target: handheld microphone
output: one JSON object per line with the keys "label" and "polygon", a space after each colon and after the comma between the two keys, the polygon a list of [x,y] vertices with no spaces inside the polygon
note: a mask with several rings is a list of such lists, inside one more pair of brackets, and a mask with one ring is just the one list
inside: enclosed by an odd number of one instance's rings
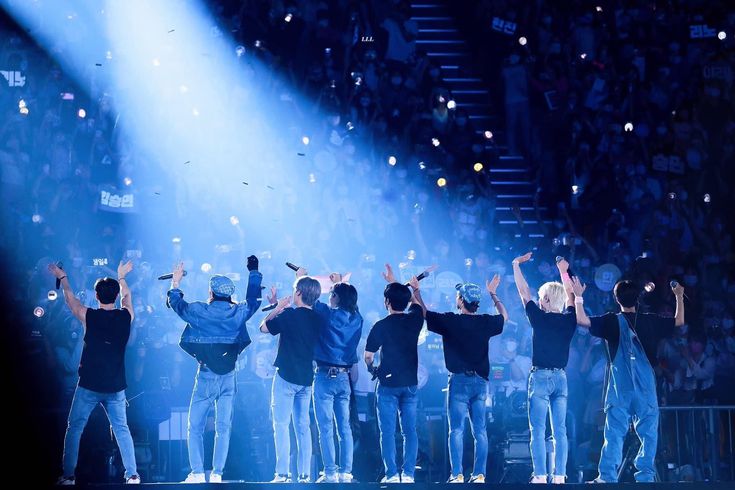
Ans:
{"label": "handheld microphone", "polygon": [[670,282],[670,286],[672,289],[676,288],[679,284],[676,280],[671,280]]}
{"label": "handheld microphone", "polygon": [[267,312],[272,310],[276,308],[277,304],[278,303],[273,303],[261,309],[262,312]]}
{"label": "handheld microphone", "polygon": [[[572,271],[571,267],[568,267],[567,272],[570,277],[574,277],[577,275]],[[557,264],[561,261],[566,259],[562,256],[556,256],[555,263]]]}
{"label": "handheld microphone", "polygon": [[[158,280],[168,280],[173,278],[173,273],[168,273],[157,277]],[[185,269],[183,272],[183,276],[185,276],[187,275],[187,271]]]}
{"label": "handheld microphone", "polygon": [[650,293],[651,293],[655,290],[656,286],[654,282],[650,281],[644,285],[644,288],[645,292]]}
{"label": "handheld microphone", "polygon": [[[55,283],[55,288],[56,290],[60,289],[60,286],[61,282],[59,278],[56,278]],[[59,269],[63,270],[63,263],[60,261],[56,264]]]}
{"label": "handheld microphone", "polygon": [[286,266],[294,271],[299,271],[297,270],[301,267],[295,265],[295,264],[288,262],[286,262]]}

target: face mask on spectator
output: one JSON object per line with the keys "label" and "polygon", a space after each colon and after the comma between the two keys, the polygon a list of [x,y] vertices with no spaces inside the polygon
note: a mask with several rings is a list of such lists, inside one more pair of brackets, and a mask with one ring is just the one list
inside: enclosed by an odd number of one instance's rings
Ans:
{"label": "face mask on spectator", "polygon": [[688,286],[694,286],[698,283],[698,279],[696,275],[685,275],[684,278],[684,283]]}

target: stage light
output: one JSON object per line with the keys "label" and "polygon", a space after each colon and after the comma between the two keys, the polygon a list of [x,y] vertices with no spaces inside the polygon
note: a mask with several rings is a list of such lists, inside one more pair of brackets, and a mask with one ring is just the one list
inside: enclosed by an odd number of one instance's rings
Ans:
{"label": "stage light", "polygon": [[442,188],[446,186],[447,182],[447,180],[443,177],[439,177],[436,182],[438,187]]}
{"label": "stage light", "polygon": [[645,284],[644,289],[646,292],[650,293],[654,291],[656,287],[654,282],[653,282],[650,281]]}
{"label": "stage light", "polygon": [[107,60],[111,60],[113,57],[112,52],[108,50],[107,52],[106,50],[106,56],[105,56]]}
{"label": "stage light", "polygon": [[483,170],[484,166],[481,162],[476,162],[473,167],[474,171],[479,173],[480,172]]}
{"label": "stage light", "polygon": [[599,13],[603,12],[603,8],[600,6],[596,6],[596,11]]}
{"label": "stage light", "polygon": [[391,166],[395,166],[397,162],[397,160],[395,156],[391,155],[388,159],[388,164]]}
{"label": "stage light", "polygon": [[256,40],[254,44],[255,47],[257,48],[261,48],[262,44],[263,43],[259,40]]}
{"label": "stage light", "polygon": [[188,90],[189,90],[187,85],[182,84],[182,85],[179,86],[179,92],[182,94],[184,94],[188,92]]}
{"label": "stage light", "polygon": [[38,306],[39,307],[34,308],[33,313],[37,318],[40,318],[44,316],[45,312],[45,311],[42,307]]}
{"label": "stage light", "polygon": [[181,243],[182,239],[180,238],[182,237],[176,236],[172,238],[172,243],[177,245]]}
{"label": "stage light", "polygon": [[346,124],[346,128],[348,131],[352,131],[354,128],[354,126],[352,122],[348,121]]}
{"label": "stage light", "polygon": [[627,122],[626,124],[625,122],[624,128],[625,132],[632,132],[634,129],[633,123],[631,122]]}
{"label": "stage light", "polygon": [[[240,57],[244,56],[246,52],[246,48],[242,45],[238,45],[235,49],[236,56],[239,58]],[[256,43],[256,47],[260,47],[257,45]]]}
{"label": "stage light", "polygon": [[316,177],[314,173],[310,173],[309,176],[309,182],[312,183],[316,183]]}
{"label": "stage light", "polygon": [[125,177],[123,180],[123,182],[125,186],[129,186],[132,185],[132,179],[129,177]]}
{"label": "stage light", "polygon": [[310,141],[309,137],[307,136],[303,136],[302,139],[302,143],[305,145],[309,145]]}
{"label": "stage light", "polygon": [[525,46],[527,44],[527,40],[526,37],[522,37],[524,36],[520,37],[518,41],[521,46]]}
{"label": "stage light", "polygon": [[440,144],[440,142],[438,138],[432,138],[432,144],[434,147],[438,147]]}
{"label": "stage light", "polygon": [[486,130],[484,133],[484,137],[489,140],[493,138],[493,134],[492,131]]}
{"label": "stage light", "polygon": [[196,117],[197,117],[201,114],[200,113],[197,108],[193,108],[192,111],[192,115]]}
{"label": "stage light", "polygon": [[440,103],[444,103],[445,102],[445,98],[441,95],[438,96],[438,100]]}
{"label": "stage light", "polygon": [[56,291],[54,290],[50,290],[47,295],[48,300],[50,301],[54,301],[57,299],[58,295]]}
{"label": "stage light", "polygon": [[204,273],[208,273],[212,270],[212,266],[210,263],[206,263],[206,262],[202,264],[200,270]]}
{"label": "stage light", "polygon": [[677,196],[676,193],[672,192],[671,191],[668,195],[668,198],[671,200],[675,200]]}
{"label": "stage light", "polygon": [[453,100],[449,100],[447,103],[447,108],[451,110],[457,109],[456,108],[456,102]]}
{"label": "stage light", "polygon": [[19,110],[25,107],[27,107],[27,105],[24,99],[20,99],[18,103]]}
{"label": "stage light", "polygon": [[415,260],[416,256],[416,251],[414,250],[409,250],[407,253],[407,259],[412,261]]}
{"label": "stage light", "polygon": [[421,161],[420,161],[418,165],[420,170],[425,170],[427,166],[426,166],[425,162]]}
{"label": "stage light", "polygon": [[473,263],[473,259],[471,258],[465,258],[464,263],[467,268],[472,267]]}
{"label": "stage light", "polygon": [[579,193],[579,186],[577,185],[572,185],[572,194],[576,195],[577,194]]}
{"label": "stage light", "polygon": [[19,109],[19,113],[22,115],[26,116],[29,114],[29,110],[28,107],[23,107]]}
{"label": "stage light", "polygon": [[32,222],[37,224],[43,221],[42,217],[41,215],[36,213],[32,215]]}
{"label": "stage light", "polygon": [[727,35],[725,31],[720,31],[717,36],[720,41],[725,40],[727,37]]}
{"label": "stage light", "polygon": [[80,108],[77,114],[79,118],[84,119],[86,116],[86,110],[82,108]]}
{"label": "stage light", "polygon": [[705,203],[710,203],[711,201],[711,197],[709,193],[705,194],[703,199]]}
{"label": "stage light", "polygon": [[158,58],[154,58],[152,61],[153,66],[157,67],[160,66],[160,60]]}
{"label": "stage light", "polygon": [[582,53],[581,52],[580,57],[582,60],[586,59],[587,55],[586,53]]}
{"label": "stage light", "polygon": [[285,16],[284,20],[285,22],[290,23],[293,17],[294,16],[290,13],[289,13]]}
{"label": "stage light", "polygon": [[239,225],[239,219],[238,217],[233,215],[229,219],[231,225],[235,226]]}

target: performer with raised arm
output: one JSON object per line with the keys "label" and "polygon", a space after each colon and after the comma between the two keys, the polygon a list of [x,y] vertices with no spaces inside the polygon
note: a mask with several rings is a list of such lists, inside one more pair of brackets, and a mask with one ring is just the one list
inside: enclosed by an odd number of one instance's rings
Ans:
{"label": "performer with raised arm", "polygon": [[[322,328],[323,319],[313,308],[321,293],[321,285],[317,280],[305,275],[304,269],[298,269],[293,291],[293,295],[277,300],[275,288],[271,290],[269,301],[277,305],[260,324],[260,331],[279,336],[278,349],[275,365],[277,370],[273,378],[271,405],[276,455],[275,476],[271,483],[292,483],[290,468],[290,441],[289,422],[293,420],[298,452],[297,463],[298,482],[307,483],[311,481],[310,469],[312,452],[312,441],[309,410],[312,392],[313,373],[313,361],[316,343]],[[289,308],[293,299],[294,308]]]}
{"label": "performer with raised arm", "polygon": [[181,348],[197,361],[198,369],[188,413],[188,452],[191,471],[183,483],[205,483],[203,436],[209,411],[213,406],[215,411],[215,437],[212,470],[209,477],[209,483],[221,483],[229,448],[236,383],[235,367],[238,356],[251,342],[245,325],[260,306],[262,274],[258,271],[258,258],[250,255],[247,265],[249,276],[245,302],[233,304],[232,297],[236,289],[231,279],[223,275],[213,275],[209,281],[209,301],[189,303],[183,299],[184,294],[179,287],[184,274],[183,263],[178,264],[174,270],[170,289],[167,294],[167,302],[177,315],[186,322],[180,343]]}
{"label": "performer with raised arm", "polygon": [[462,464],[464,441],[465,419],[469,412],[470,424],[475,443],[474,465],[469,483],[485,483],[488,448],[486,425],[486,404],[489,373],[488,345],[490,338],[502,333],[504,322],[509,315],[496,293],[500,278],[497,274],[486,283],[486,288],[492,299],[499,314],[478,314],[481,298],[481,290],[479,286],[469,283],[457,285],[456,307],[460,313],[439,313],[428,311],[421,298],[419,282],[415,276],[410,282],[414,296],[424,312],[429,330],[442,336],[446,366],[449,373],[448,383],[447,410],[449,421],[449,449],[451,473],[448,483],[464,483]]}
{"label": "performer with raised arm", "polygon": [[[134,312],[131,293],[125,276],[133,269],[131,261],[118,265],[118,280],[107,277],[96,280],[94,288],[99,308],[87,308],[76,298],[65,271],[54,264],[49,265],[49,271],[60,281],[67,306],[84,327],[84,343],[79,370],[79,380],[70,410],[64,443],[63,460],[63,474],[58,481],[58,485],[74,485],[81,436],[91,413],[98,404],[103,405],[116,439],[125,470],[126,484],[140,484],[136,466],[134,445],[127,423],[125,390],[127,386],[125,372],[125,351],[130,335]],[[121,298],[121,308],[114,307],[119,294]]]}
{"label": "performer with raised arm", "polygon": [[606,418],[604,432],[604,440],[599,463],[599,474],[593,483],[613,483],[618,482],[624,439],[632,422],[641,445],[634,462],[637,470],[635,476],[636,482],[654,482],[656,474],[654,463],[657,445],[659,412],[656,390],[656,382],[653,367],[656,363],[657,346],[660,340],[673,334],[674,328],[684,326],[684,288],[677,283],[671,283],[676,300],[675,318],[637,312],[637,304],[642,290],[630,280],[619,281],[614,288],[614,297],[621,310],[618,314],[611,313],[590,318],[585,311],[583,295],[585,287],[577,277],[572,278],[576,316],[579,325],[590,329],[590,333],[607,341],[609,365],[609,374],[605,405]]}
{"label": "performer with raised arm", "polygon": [[[417,377],[418,363],[418,338],[424,321],[422,308],[413,297],[409,286],[396,282],[391,266],[387,264],[383,277],[388,283],[384,291],[384,304],[389,315],[376,322],[368,336],[365,351],[365,361],[369,370],[375,374],[379,380],[377,391],[377,408],[380,433],[380,444],[385,473],[382,483],[413,483],[418,449],[418,441],[416,429],[418,381]],[[403,464],[402,471],[397,467],[395,437],[397,415],[400,415],[400,423],[403,440]],[[374,367],[375,354],[380,351],[380,367]]]}
{"label": "performer with raised arm", "polygon": [[538,289],[538,303],[533,301],[530,289],[520,266],[531,259],[533,253],[529,252],[512,260],[515,283],[532,329],[532,366],[528,384],[528,409],[531,438],[530,445],[533,468],[531,483],[547,483],[549,478],[545,440],[547,416],[551,412],[551,427],[554,444],[554,467],[550,482],[561,485],[565,482],[568,451],[566,428],[568,389],[565,369],[568,361],[570,343],[576,329],[574,301],[568,274],[568,263],[562,258],[557,264],[563,284],[558,282],[546,282]]}
{"label": "performer with raised arm", "polygon": [[[314,408],[324,469],[324,473],[316,483],[352,483],[353,439],[350,423],[350,369],[358,362],[357,349],[361,336],[363,320],[357,306],[358,293],[355,287],[343,282],[340,274],[334,273],[329,276],[333,283],[329,293],[329,306],[317,300],[313,309],[322,316],[321,331],[315,347],[314,358],[317,364],[313,388],[313,396]],[[339,468],[336,463],[334,436],[335,418],[340,450]]]}

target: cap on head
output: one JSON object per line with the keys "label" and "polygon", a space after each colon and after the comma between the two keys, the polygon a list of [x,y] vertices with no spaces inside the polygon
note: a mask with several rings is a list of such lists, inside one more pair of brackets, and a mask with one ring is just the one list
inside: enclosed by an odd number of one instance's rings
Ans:
{"label": "cap on head", "polygon": [[221,297],[228,297],[232,296],[235,292],[236,288],[233,282],[229,277],[222,275],[214,275],[210,278],[209,285],[210,289],[214,295]]}
{"label": "cap on head", "polygon": [[466,303],[479,303],[481,299],[481,289],[478,285],[471,283],[466,283],[462,284],[457,284],[455,287],[463,301]]}

